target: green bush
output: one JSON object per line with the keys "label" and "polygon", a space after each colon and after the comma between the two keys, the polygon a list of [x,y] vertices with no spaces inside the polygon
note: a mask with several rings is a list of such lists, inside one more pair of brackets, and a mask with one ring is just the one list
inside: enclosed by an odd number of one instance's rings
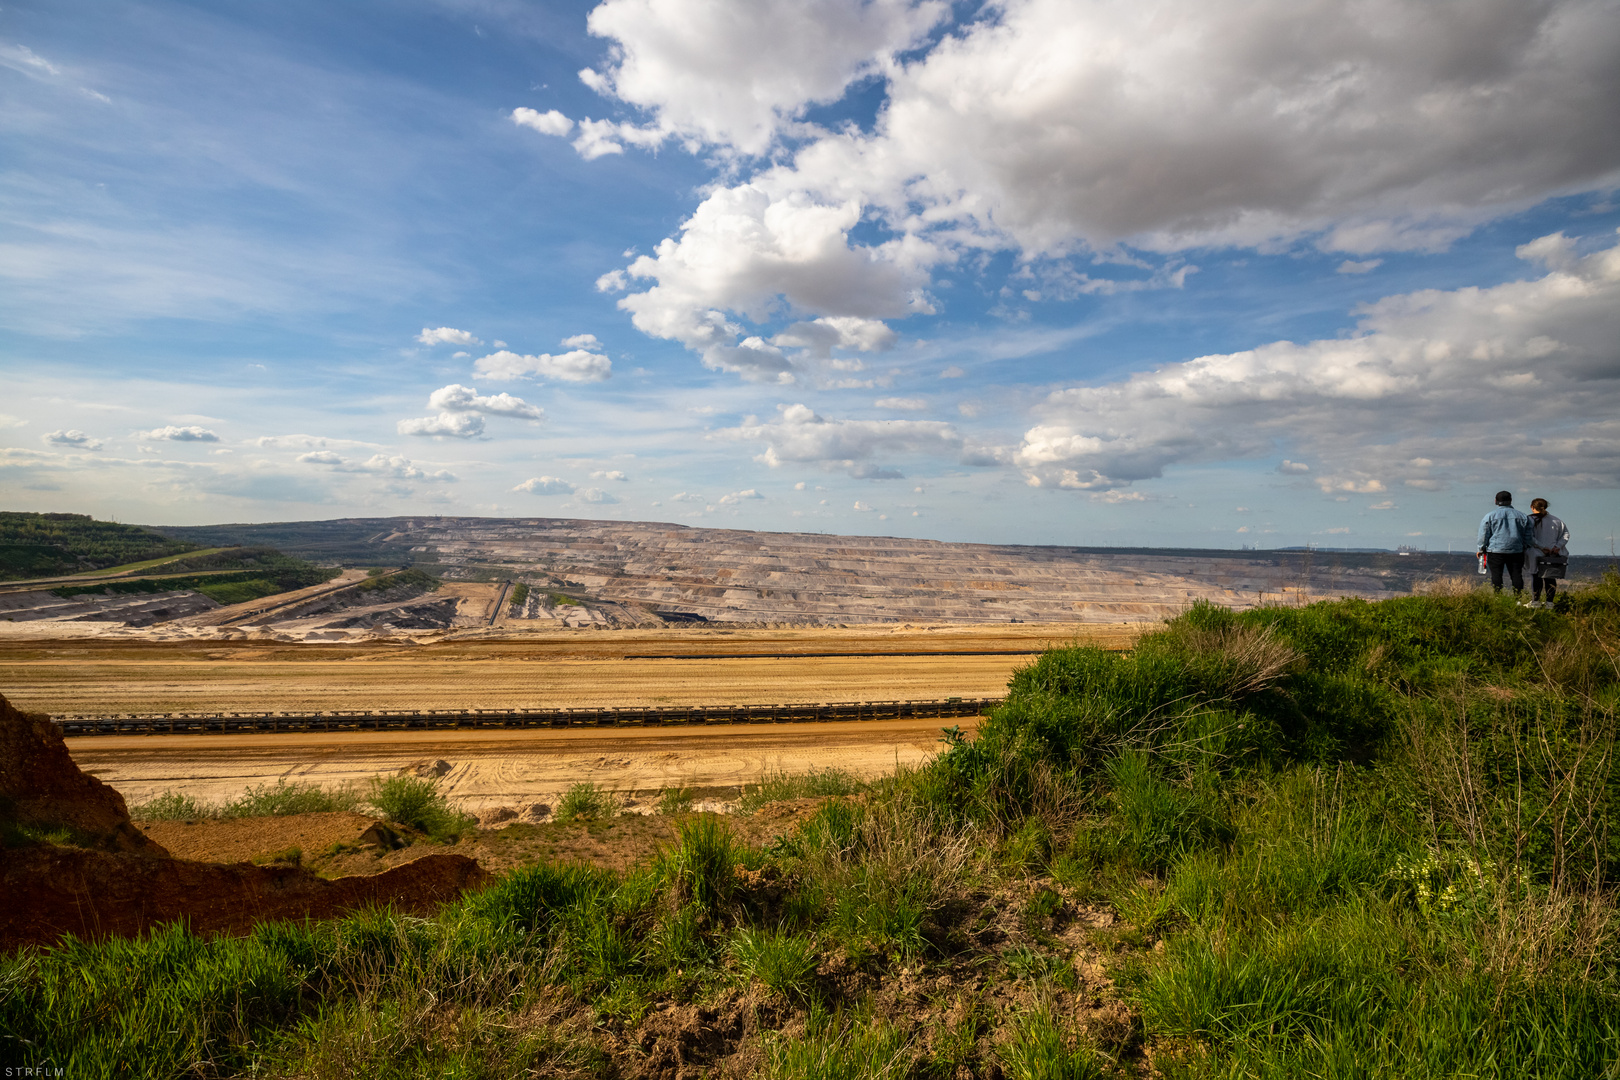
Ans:
{"label": "green bush", "polygon": [[619,808],[618,802],[612,794],[591,782],[581,782],[573,785],[565,792],[553,814],[553,820],[560,823],[579,821],[591,821],[615,816]]}
{"label": "green bush", "polygon": [[131,819],[148,821],[201,819],[219,816],[219,808],[178,792],[168,790],[142,803],[130,805]]}
{"label": "green bush", "polygon": [[420,831],[437,840],[452,840],[474,828],[473,819],[452,809],[433,779],[405,775],[372,779],[365,801],[392,821]]}

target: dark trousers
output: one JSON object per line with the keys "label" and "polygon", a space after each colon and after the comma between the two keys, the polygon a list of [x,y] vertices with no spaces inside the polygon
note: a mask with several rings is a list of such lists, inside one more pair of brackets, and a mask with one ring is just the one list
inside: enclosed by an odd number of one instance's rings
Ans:
{"label": "dark trousers", "polygon": [[1557,578],[1544,578],[1541,574],[1532,575],[1532,590],[1534,599],[1540,600],[1545,590],[1546,601],[1551,602],[1555,598]]}
{"label": "dark trousers", "polygon": [[1493,589],[1499,593],[1503,586],[1503,573],[1505,568],[1510,578],[1515,595],[1523,592],[1523,568],[1525,560],[1525,553],[1521,551],[1512,553],[1486,552],[1487,568]]}

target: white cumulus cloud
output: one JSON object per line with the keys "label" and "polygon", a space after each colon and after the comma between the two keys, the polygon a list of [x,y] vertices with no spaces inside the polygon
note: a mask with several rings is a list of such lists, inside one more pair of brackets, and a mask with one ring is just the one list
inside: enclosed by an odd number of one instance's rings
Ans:
{"label": "white cumulus cloud", "polygon": [[98,451],[104,448],[104,442],[78,429],[56,430],[41,437],[42,441],[50,445],[68,446],[91,451]]}
{"label": "white cumulus cloud", "polygon": [[877,455],[920,453],[929,454],[959,454],[965,441],[949,424],[935,421],[897,420],[856,421],[824,418],[802,403],[780,407],[780,418],[768,423],[752,418],[735,428],[718,431],[714,436],[766,444],[758,460],[774,468],[787,462],[814,463],[845,468],[852,475],[864,478],[896,478],[901,474],[870,462]]}
{"label": "white cumulus cloud", "polygon": [[544,420],[544,410],[508,393],[487,396],[478,394],[476,389],[459,384],[450,384],[433,392],[428,399],[428,408],[440,410],[436,416],[400,420],[397,426],[398,433],[405,435],[474,438],[482,435],[485,430],[484,416],[492,416],[536,420]]}
{"label": "white cumulus cloud", "polygon": [[376,475],[398,480],[412,480],[428,482],[453,482],[458,479],[455,475],[444,469],[427,471],[414,464],[411,460],[403,456],[378,453],[363,461],[351,461],[332,451],[312,451],[300,455],[295,459],[300,463],[330,467],[333,471]]}
{"label": "white cumulus cloud", "polygon": [[548,475],[531,478],[515,486],[512,490],[525,492],[538,495],[550,495],[573,494],[576,486],[563,479]]}
{"label": "white cumulus cloud", "polygon": [[477,414],[444,412],[433,416],[398,420],[396,428],[400,435],[435,437],[474,438],[484,435],[485,425],[483,418]]}
{"label": "white cumulus cloud", "polygon": [[[1520,248],[1520,255],[1550,268],[1543,276],[1494,286],[1393,295],[1359,309],[1360,321],[1352,336],[1299,343],[1280,341],[1242,352],[1201,357],[1107,384],[1064,389],[1051,394],[1039,409],[1042,421],[1027,431],[1015,459],[1038,484],[1104,491],[1156,476],[1175,464],[1267,457],[1281,447],[1292,453],[1279,468],[1285,473],[1312,473],[1323,492],[1377,493],[1398,485],[1436,491],[1454,478],[1477,473],[1581,487],[1610,487],[1620,483],[1620,245],[1571,257],[1568,242],[1544,239]],[[1314,470],[1296,462],[1299,455],[1318,462]]]}
{"label": "white cumulus cloud", "polygon": [[[599,92],[648,111],[648,127],[590,120],[575,143],[590,156],[673,138],[720,149],[730,169],[674,237],[597,282],[603,290],[634,289],[620,301],[643,333],[684,343],[710,367],[765,381],[791,381],[803,357],[828,351],[825,319],[890,320],[933,309],[927,290],[935,269],[985,249],[1011,249],[1027,260],[1024,297],[1032,302],[1145,288],[1181,288],[1194,269],[1172,253],[1222,244],[1266,250],[1301,242],[1354,256],[1441,248],[1481,223],[1560,193],[1611,189],[1620,179],[1620,126],[1608,121],[1620,92],[1620,23],[1609,4],[1587,0],[1378,0],[1249,0],[1235,8],[1196,0],[1003,0],[930,41],[923,36],[949,13],[943,6],[874,0],[776,0],[741,6],[687,0],[605,0],[589,17],[592,31],[614,42],[609,64],[582,77]],[[883,79],[884,101],[869,128],[821,129],[792,120],[866,75]],[[1133,260],[1148,276],[1119,278],[1079,271],[1066,260],[1090,254],[1115,262],[1124,244],[1157,260]],[[802,321],[773,338],[745,326],[785,312]],[[1370,272],[1378,258],[1345,260],[1342,273]],[[776,147],[750,174],[737,163]],[[852,239],[860,224],[874,239]]]}
{"label": "white cumulus cloud", "polygon": [[518,125],[528,127],[542,134],[560,137],[566,137],[574,128],[574,121],[555,109],[542,113],[528,107],[520,107],[513,110],[510,118]]}
{"label": "white cumulus cloud", "polygon": [[448,327],[441,327],[434,329],[424,327],[415,340],[425,345],[450,344],[461,346],[481,345],[482,341],[467,331]]}
{"label": "white cumulus cloud", "polygon": [[611,504],[619,502],[615,497],[603,490],[592,487],[578,489],[575,493],[579,500],[587,503],[598,504]]}
{"label": "white cumulus cloud", "polygon": [[199,426],[180,426],[171,425],[137,433],[139,439],[150,441],[207,442],[217,442],[221,439],[216,432]]}
{"label": "white cumulus cloud", "polygon": [[722,496],[717,503],[724,505],[732,505],[741,502],[762,500],[766,497],[754,489],[746,489]]}
{"label": "white cumulus cloud", "polygon": [[946,5],[935,0],[759,0],[743,4],[685,0],[606,0],[592,10],[587,23],[592,34],[613,39],[616,47],[610,63],[601,73],[588,68],[580,76],[593,89],[653,112],[659,131],[756,155],[768,149],[779,126],[813,103],[836,100],[853,81],[883,69],[892,55],[917,43],[947,12]]}
{"label": "white cumulus cloud", "polygon": [[522,355],[505,349],[478,359],[474,366],[474,373],[481,377],[500,379],[512,379],[531,376],[571,382],[586,382],[607,380],[612,374],[611,360],[600,352],[601,346],[593,334],[582,334],[565,339],[562,344],[568,351],[558,354]]}

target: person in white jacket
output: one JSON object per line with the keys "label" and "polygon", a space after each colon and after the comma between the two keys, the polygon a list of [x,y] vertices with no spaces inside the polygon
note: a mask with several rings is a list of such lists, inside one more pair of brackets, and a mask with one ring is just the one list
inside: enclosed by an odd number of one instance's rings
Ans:
{"label": "person in white jacket", "polygon": [[[1526,550],[1526,569],[1532,576],[1533,606],[1541,606],[1544,591],[1546,604],[1551,604],[1555,598],[1557,577],[1551,571],[1561,571],[1567,563],[1569,534],[1567,526],[1558,518],[1550,514],[1548,501],[1543,498],[1532,499],[1530,520],[1532,543]],[[1557,559],[1555,566],[1548,564]]]}

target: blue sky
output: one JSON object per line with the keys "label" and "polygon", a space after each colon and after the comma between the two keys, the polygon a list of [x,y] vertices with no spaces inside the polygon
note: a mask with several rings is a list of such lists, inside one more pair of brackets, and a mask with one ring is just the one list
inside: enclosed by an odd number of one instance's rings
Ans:
{"label": "blue sky", "polygon": [[4,505],[163,524],[421,513],[570,516],[1005,542],[1268,547],[1305,544],[1466,549],[1496,489],[1549,496],[1583,552],[1606,552],[1620,522],[1620,129],[1620,7],[1611,2],[1246,2],[944,4],[933,0],[622,0],[577,4],[476,0],[231,5],[54,1],[0,6],[0,487]]}

